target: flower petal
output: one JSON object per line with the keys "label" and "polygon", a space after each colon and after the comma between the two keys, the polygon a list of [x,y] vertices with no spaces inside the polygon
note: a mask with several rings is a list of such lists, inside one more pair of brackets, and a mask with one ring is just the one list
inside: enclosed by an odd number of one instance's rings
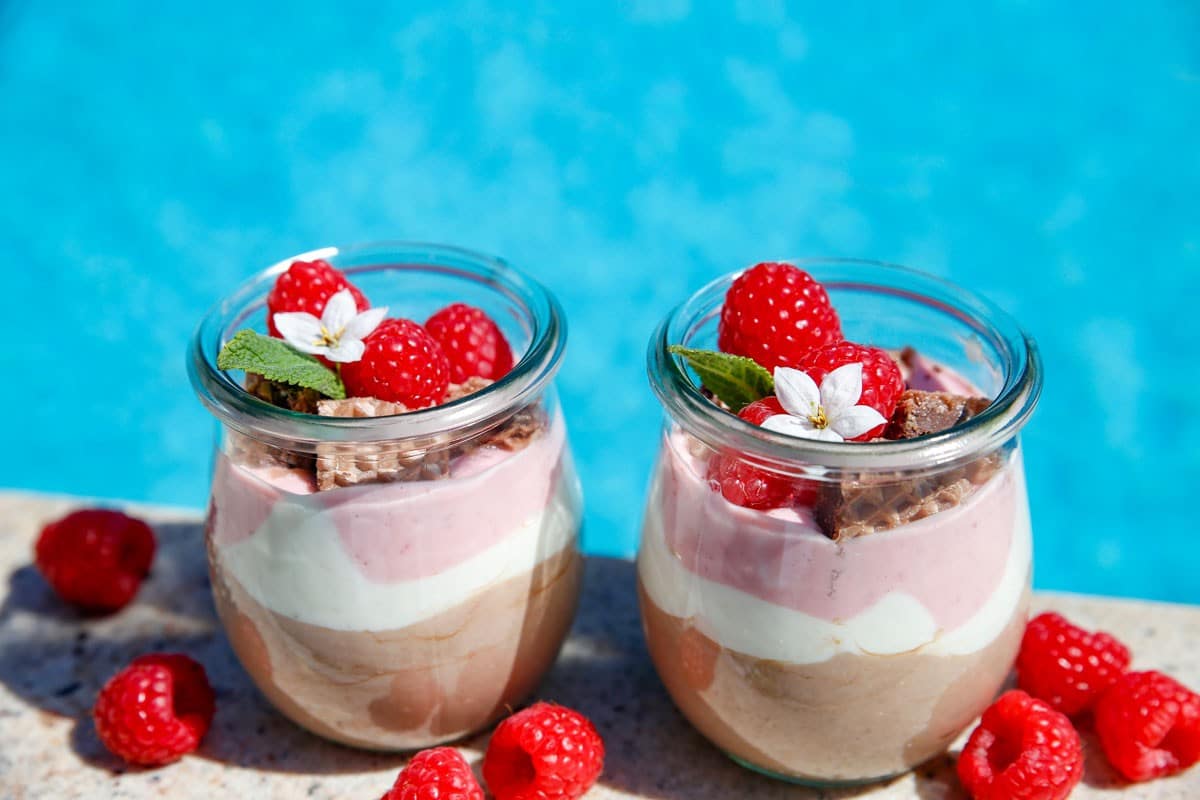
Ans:
{"label": "flower petal", "polygon": [[276,328],[288,344],[303,352],[311,354],[324,352],[325,348],[321,331],[321,321],[311,314],[304,312],[281,312],[274,315],[272,319]]}
{"label": "flower petal", "polygon": [[344,330],[357,313],[356,303],[352,294],[349,289],[342,289],[329,298],[322,313],[321,322],[329,331],[335,335]]}
{"label": "flower petal", "polygon": [[862,392],[862,363],[853,362],[837,368],[827,374],[820,385],[820,402],[829,418],[836,417],[859,402]]}
{"label": "flower petal", "polygon": [[361,340],[366,338],[383,320],[386,316],[389,307],[372,308],[357,314],[346,324],[343,334],[343,339],[347,338]]}
{"label": "flower petal", "polygon": [[762,423],[762,428],[796,437],[814,440],[831,441],[842,441],[842,437],[829,428],[817,428],[805,417],[799,417],[788,415],[776,415],[769,418]]}
{"label": "flower petal", "polygon": [[790,415],[806,418],[818,414],[820,399],[820,391],[811,377],[801,370],[781,366],[774,369],[775,390],[779,402]]}
{"label": "flower petal", "polygon": [[869,406],[857,405],[844,410],[829,422],[830,427],[846,439],[853,439],[886,422],[886,420],[880,412]]}
{"label": "flower petal", "polygon": [[345,363],[357,361],[361,359],[365,351],[365,346],[361,340],[346,336],[342,336],[336,345],[327,349],[326,356],[330,361]]}

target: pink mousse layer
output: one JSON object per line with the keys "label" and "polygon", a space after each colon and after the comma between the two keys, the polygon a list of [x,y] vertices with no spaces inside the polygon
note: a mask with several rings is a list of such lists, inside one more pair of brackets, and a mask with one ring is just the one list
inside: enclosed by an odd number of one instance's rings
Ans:
{"label": "pink mousse layer", "polygon": [[504,539],[549,505],[556,494],[564,451],[565,428],[560,416],[527,447],[514,453],[490,447],[480,448],[452,464],[452,477],[445,480],[370,484],[317,493],[309,473],[277,467],[247,467],[233,462],[223,453],[219,456],[214,476],[212,537],[216,547],[227,547],[254,536],[278,503],[288,503],[315,517],[322,517],[336,534],[346,554],[368,580],[382,584],[417,579],[440,573]]}
{"label": "pink mousse layer", "polygon": [[1024,491],[1019,467],[1006,467],[960,506],[892,530],[837,543],[822,535],[807,508],[784,508],[766,513],[733,505],[712,489],[705,477],[706,465],[690,455],[682,432],[674,431],[668,436],[659,470],[661,510],[665,543],[685,569],[705,579],[729,586],[768,602],[832,622],[852,618],[876,604],[885,595],[898,591],[911,595],[925,607],[942,630],[952,631],[981,608],[1002,580],[1018,522],[1020,492]]}

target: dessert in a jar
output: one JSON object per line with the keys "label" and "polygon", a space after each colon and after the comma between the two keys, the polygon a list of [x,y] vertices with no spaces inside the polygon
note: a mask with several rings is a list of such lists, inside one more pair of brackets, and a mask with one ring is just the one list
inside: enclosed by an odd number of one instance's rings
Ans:
{"label": "dessert in a jar", "polygon": [[366,749],[407,750],[461,738],[485,727],[529,694],[553,662],[571,623],[579,595],[582,564],[577,548],[582,499],[552,381],[562,356],[566,333],[560,307],[545,289],[500,261],[453,248],[421,245],[321,249],[289,259],[253,278],[212,310],[198,328],[190,355],[192,384],[220,423],[206,533],[215,604],[233,648],[258,687],[281,712],[318,735]]}
{"label": "dessert in a jar", "polygon": [[1035,345],[1005,313],[978,297],[932,277],[897,267],[859,262],[764,263],[710,284],[668,315],[648,348],[650,380],[667,416],[648,497],[638,561],[638,585],[646,639],[657,671],[680,711],[714,744],[745,766],[788,780],[818,784],[862,783],[901,773],[943,751],[993,699],[1012,668],[1026,620],[1031,576],[1031,532],[1018,432],[1036,405],[1042,379]]}

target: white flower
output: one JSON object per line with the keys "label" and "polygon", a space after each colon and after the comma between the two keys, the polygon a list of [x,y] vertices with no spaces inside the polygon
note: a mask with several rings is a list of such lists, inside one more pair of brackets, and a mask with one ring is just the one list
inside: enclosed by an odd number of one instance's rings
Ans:
{"label": "white flower", "polygon": [[386,316],[387,307],[374,308],[358,313],[354,298],[349,289],[343,289],[334,294],[326,304],[320,319],[306,312],[283,312],[275,314],[273,318],[275,326],[290,345],[305,353],[323,356],[334,362],[354,362],[361,358],[365,350],[362,340],[372,332]]}
{"label": "white flower", "polygon": [[787,413],[768,418],[763,424],[764,428],[798,437],[826,441],[839,442],[857,437],[886,421],[880,412],[868,406],[858,405],[862,392],[862,364],[855,362],[835,369],[826,375],[819,388],[809,375],[802,371],[785,367],[776,367],[774,371],[775,386],[777,398]]}

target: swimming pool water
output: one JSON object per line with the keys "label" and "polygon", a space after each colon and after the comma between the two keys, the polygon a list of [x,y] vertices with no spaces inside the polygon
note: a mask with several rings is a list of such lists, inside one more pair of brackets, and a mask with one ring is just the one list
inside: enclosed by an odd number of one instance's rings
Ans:
{"label": "swimming pool water", "polygon": [[0,5],[0,224],[8,416],[0,485],[198,506],[204,502],[212,425],[186,384],[182,353],[203,309],[255,270],[283,256],[324,244],[395,238],[441,240],[503,255],[556,290],[570,316],[571,342],[560,385],[588,499],[587,546],[597,553],[631,553],[660,418],[643,370],[645,340],[666,309],[717,275],[769,257],[840,255],[890,260],[935,272],[987,295],[1024,322],[1043,347],[1046,393],[1025,438],[1036,538],[1038,586],[1200,602],[1200,547],[1191,503],[1200,473],[1200,336],[1200,149],[1200,9],[1188,3],[1110,4],[1089,14],[1019,2],[929,4],[923,11],[789,9],[777,1],[724,3],[721,15],[688,0],[630,0],[617,4],[412,3],[391,10],[301,2],[277,7],[218,2],[155,9],[120,2],[59,7],[21,2]]}

